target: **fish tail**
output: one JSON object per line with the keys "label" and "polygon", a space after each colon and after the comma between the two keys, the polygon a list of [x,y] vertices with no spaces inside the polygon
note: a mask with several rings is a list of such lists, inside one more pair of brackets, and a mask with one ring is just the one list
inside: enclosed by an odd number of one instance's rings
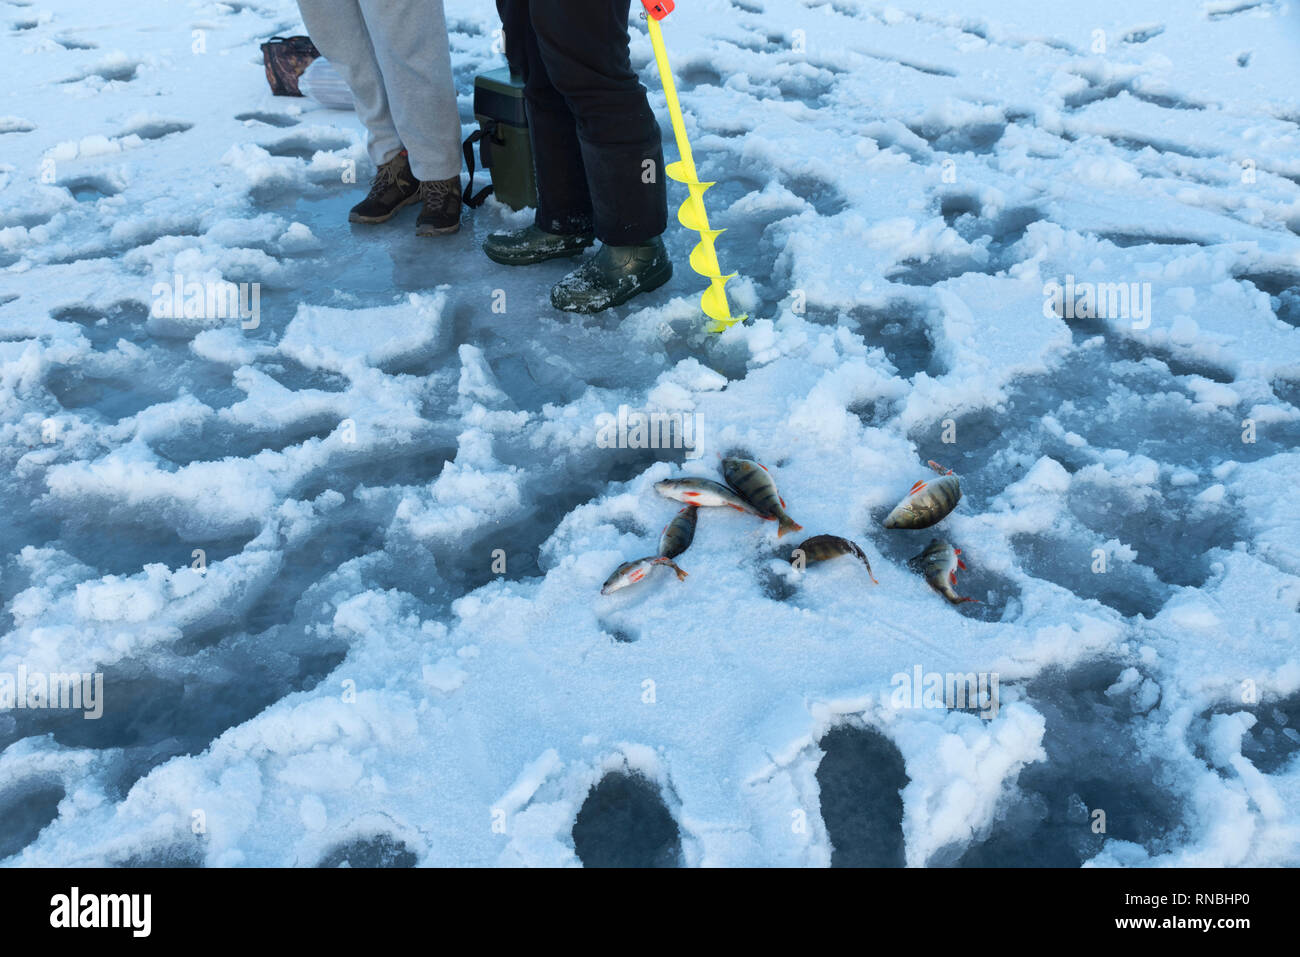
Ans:
{"label": "fish tail", "polygon": [[803,526],[799,525],[787,515],[781,515],[779,521],[778,538],[789,532],[802,530]]}
{"label": "fish tail", "polygon": [[880,584],[873,574],[869,560],[861,548],[853,544],[853,553],[865,566],[869,576],[876,585]]}
{"label": "fish tail", "polygon": [[673,561],[669,558],[661,556],[655,560],[655,564],[664,564],[673,569],[677,576],[679,581],[684,581],[689,574],[683,570]]}

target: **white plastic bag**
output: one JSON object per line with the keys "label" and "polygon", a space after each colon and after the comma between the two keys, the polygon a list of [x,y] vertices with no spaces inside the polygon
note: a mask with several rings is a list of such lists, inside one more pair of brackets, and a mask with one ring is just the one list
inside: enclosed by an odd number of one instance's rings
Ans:
{"label": "white plastic bag", "polygon": [[315,59],[309,64],[299,80],[299,89],[304,95],[313,99],[327,108],[345,110],[354,110],[355,106],[349,87],[335,68],[323,56]]}

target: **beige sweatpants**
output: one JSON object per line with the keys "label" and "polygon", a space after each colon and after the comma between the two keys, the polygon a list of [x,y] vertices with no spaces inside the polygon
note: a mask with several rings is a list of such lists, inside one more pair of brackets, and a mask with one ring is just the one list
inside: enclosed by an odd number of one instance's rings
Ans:
{"label": "beige sweatpants", "polygon": [[298,0],[299,8],[311,40],[342,76],[351,90],[358,115],[368,130],[367,152],[376,166],[388,161],[405,147],[414,176],[421,180],[444,180],[459,175],[461,168],[461,134],[443,0]]}

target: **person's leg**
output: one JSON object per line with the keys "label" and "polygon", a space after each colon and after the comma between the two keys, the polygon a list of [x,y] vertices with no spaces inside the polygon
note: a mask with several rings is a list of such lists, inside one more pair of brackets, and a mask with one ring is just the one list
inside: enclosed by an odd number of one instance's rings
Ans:
{"label": "person's leg", "polygon": [[449,42],[442,0],[360,0],[360,10],[371,42],[394,125],[403,146],[407,149],[412,172],[420,181],[444,181],[461,175],[461,130],[452,71]]}
{"label": "person's leg", "polygon": [[539,49],[528,0],[499,0],[512,69],[525,81],[524,93],[538,189],[538,205],[534,224],[544,232],[563,235],[590,234],[593,228],[592,205],[574,117],[568,103],[552,83]]}
{"label": "person's leg", "polygon": [[660,128],[641,85],[630,64],[627,25],[630,0],[530,0],[530,10],[539,52],[552,85],[561,94],[575,119],[575,129],[592,203],[594,233],[603,243],[598,253],[552,287],[551,303],[560,310],[591,313],[618,305],[664,284],[672,275],[672,265],[660,237],[668,221]]}
{"label": "person's leg", "polygon": [[357,0],[299,0],[299,9],[312,42],[339,72],[351,91],[358,116],[367,129],[368,136],[367,151],[375,167],[381,167],[399,154],[403,145],[392,116],[378,61]]}
{"label": "person's leg", "polygon": [[367,129],[367,151],[377,170],[367,196],[349,211],[349,222],[372,224],[386,222],[403,207],[419,201],[420,184],[412,172],[392,115],[379,64],[358,0],[299,0],[299,7],[311,40],[343,78],[351,92],[358,115]]}
{"label": "person's leg", "polygon": [[537,183],[538,203],[533,226],[491,234],[482,245],[487,257],[504,265],[525,265],[578,255],[591,245],[593,224],[591,201],[574,118],[567,103],[550,82],[532,28],[528,0],[496,0],[505,35],[505,52],[512,72],[524,81],[524,96]]}
{"label": "person's leg", "polygon": [[575,135],[582,159],[557,153],[557,162],[567,162],[569,171],[584,170],[596,237],[610,246],[632,246],[646,243],[664,232],[667,222],[666,190],[660,129],[644,90],[630,64],[627,27],[629,0],[529,0],[533,36],[550,85],[563,99],[575,122],[566,139],[555,142],[556,149],[572,150]]}

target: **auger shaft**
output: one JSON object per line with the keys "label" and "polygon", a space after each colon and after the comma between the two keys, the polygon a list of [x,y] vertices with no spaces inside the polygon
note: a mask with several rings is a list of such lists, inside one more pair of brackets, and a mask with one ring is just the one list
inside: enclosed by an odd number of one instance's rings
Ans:
{"label": "auger shaft", "polygon": [[674,79],[668,59],[659,21],[652,17],[647,17],[648,29],[669,112],[680,160],[693,180],[698,180],[692,151],[686,130]]}
{"label": "auger shaft", "polygon": [[648,12],[647,24],[680,158],[678,162],[668,164],[664,172],[671,178],[686,185],[689,195],[678,210],[678,220],[685,228],[701,233],[701,240],[690,253],[689,264],[693,270],[709,279],[710,285],[701,298],[701,308],[713,321],[708,330],[717,333],[742,320],[745,316],[732,317],[724,285],[736,274],[723,275],[717,260],[715,241],[722,231],[710,228],[702,196],[713,183],[703,183],[699,180],[659,22],[675,5],[669,0],[642,0]]}

